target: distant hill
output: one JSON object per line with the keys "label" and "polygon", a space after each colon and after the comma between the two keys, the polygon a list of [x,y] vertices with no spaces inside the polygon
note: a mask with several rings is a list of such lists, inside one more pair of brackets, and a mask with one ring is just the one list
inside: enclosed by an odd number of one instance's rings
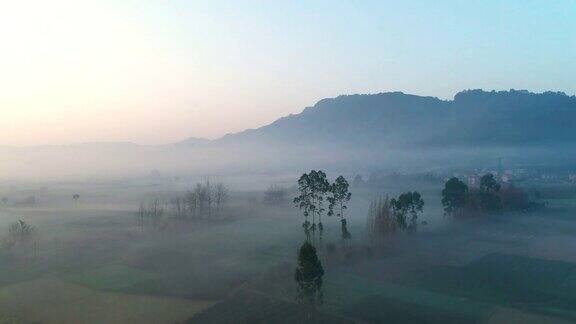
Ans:
{"label": "distant hill", "polygon": [[159,170],[164,174],[194,174],[199,175],[227,173],[233,174],[257,172],[296,172],[314,168],[348,170],[400,169],[415,170],[462,166],[479,167],[493,164],[501,157],[509,164],[576,165],[576,97],[555,92],[535,93],[514,90],[498,91],[467,90],[459,93],[451,101],[396,92],[365,95],[350,95],[322,100],[298,114],[283,117],[268,125],[212,140],[193,138],[167,145],[142,145],[118,142],[26,147],[0,147],[0,178],[73,178],[77,179],[147,175],[153,170]]}
{"label": "distant hill", "polygon": [[300,113],[281,118],[270,124],[260,128],[227,135],[214,143],[226,143],[301,144],[328,143],[332,145],[349,145],[356,147],[379,145],[404,148],[425,146],[429,147],[524,146],[538,146],[554,144],[574,144],[576,140],[576,97],[557,92],[532,93],[524,90],[497,91],[468,90],[457,93],[452,101],[395,92],[366,95],[348,95],[322,100]]}
{"label": "distant hill", "polygon": [[205,145],[211,142],[209,139],[203,138],[191,137],[176,143],[174,143],[174,145],[179,146],[198,146]]}

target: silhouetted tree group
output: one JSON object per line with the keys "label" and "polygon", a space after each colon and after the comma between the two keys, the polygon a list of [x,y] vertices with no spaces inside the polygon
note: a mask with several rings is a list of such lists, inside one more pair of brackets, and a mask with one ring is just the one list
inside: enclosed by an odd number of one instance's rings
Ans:
{"label": "silhouetted tree group", "polygon": [[418,192],[414,191],[415,192],[409,192],[403,193],[397,198],[391,199],[390,204],[396,218],[396,222],[398,227],[403,230],[416,230],[417,224],[417,220],[418,216],[423,210],[424,202],[421,196]]}
{"label": "silhouetted tree group", "polygon": [[346,240],[351,238],[351,235],[347,228],[347,221],[344,216],[344,212],[347,208],[347,203],[351,198],[351,194],[349,191],[349,184],[343,176],[339,176],[334,183],[330,185],[328,200],[329,204],[329,210],[328,215],[330,216],[335,215],[340,218],[341,224],[341,231],[342,239]]}
{"label": "silhouetted tree group", "polygon": [[[335,215],[340,218],[342,231],[342,239],[348,239],[352,237],[347,228],[347,222],[344,216],[344,212],[347,208],[347,203],[351,198],[351,194],[349,191],[349,184],[343,176],[339,176],[334,183],[330,183],[327,179],[326,174],[322,171],[311,170],[308,174],[303,174],[298,181],[298,185],[299,195],[292,200],[303,212],[305,220],[302,226],[308,240],[311,236],[315,237],[317,229],[321,240],[324,227],[322,221],[322,216],[326,210],[324,202],[328,201],[328,216]],[[311,216],[312,222],[309,221]]]}
{"label": "silhouetted tree group", "polygon": [[141,203],[137,214],[138,220],[138,225],[142,231],[148,226],[152,226],[156,227],[161,225],[163,219],[164,213],[164,208],[162,203],[158,199],[154,199],[153,201],[147,204]]}
{"label": "silhouetted tree group", "polygon": [[[307,238],[310,239],[311,234],[315,235],[317,228],[321,237],[323,230],[323,226],[321,217],[325,210],[324,205],[324,201],[330,187],[329,183],[324,172],[312,170],[307,175],[306,173],[301,176],[298,181],[298,187],[300,195],[294,198],[293,202],[302,210],[305,218],[303,225],[302,225]],[[308,221],[310,216],[312,217],[312,222]],[[315,223],[318,218],[318,224]]]}
{"label": "silhouetted tree group", "polygon": [[189,191],[182,197],[177,197],[171,201],[172,209],[172,214],[179,219],[189,220],[200,219],[210,219],[216,216],[220,216],[229,197],[229,189],[222,183],[213,184],[208,180],[203,183],[197,183],[195,187]]}
{"label": "silhouetted tree group", "polygon": [[467,204],[468,200],[468,186],[457,178],[453,177],[446,182],[443,190],[442,191],[442,204],[444,207],[445,213],[449,214],[453,214],[457,212],[461,209]]}
{"label": "silhouetted tree group", "polygon": [[485,174],[480,179],[480,184],[478,188],[470,188],[462,181],[455,177],[452,178],[447,181],[442,192],[442,203],[446,215],[457,217],[461,217],[466,215],[483,214],[492,214],[499,213],[503,211],[525,211],[537,205],[529,199],[525,191],[512,185],[508,185],[504,187],[500,184],[493,174]]}
{"label": "silhouetted tree group", "polygon": [[423,213],[424,202],[421,196],[417,191],[403,193],[396,198],[389,199],[388,197],[384,198],[381,197],[372,201],[369,210],[367,220],[367,229],[369,234],[373,241],[379,241],[391,237],[397,230],[410,231],[415,231],[417,228],[417,221],[419,214]]}
{"label": "silhouetted tree group", "polygon": [[306,241],[301,247],[298,254],[298,265],[295,274],[295,280],[298,285],[298,295],[297,300],[304,303],[315,305],[322,304],[323,300],[322,285],[322,279],[324,274],[324,270],[315,248],[310,242]]}

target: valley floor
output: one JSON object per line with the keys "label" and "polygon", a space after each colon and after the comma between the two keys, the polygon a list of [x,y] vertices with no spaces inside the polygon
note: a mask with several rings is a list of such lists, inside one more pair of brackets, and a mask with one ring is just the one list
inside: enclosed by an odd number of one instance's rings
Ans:
{"label": "valley floor", "polygon": [[[576,243],[576,205],[572,200],[550,201],[548,210],[527,214],[507,214],[481,220],[451,221],[442,218],[436,190],[422,191],[429,204],[423,217],[430,225],[413,234],[399,235],[380,248],[368,246],[366,238],[365,217],[370,194],[359,194],[350,210],[351,250],[340,244],[338,223],[332,220],[326,221],[326,234],[320,254],[326,270],[323,287],[324,303],[316,308],[296,303],[296,284],[293,277],[296,264],[296,252],[303,239],[298,211],[289,206],[283,208],[247,207],[235,201],[236,209],[244,211],[242,217],[208,224],[182,225],[173,231],[142,230],[136,225],[134,211],[139,200],[128,197],[123,205],[112,199],[122,194],[95,190],[96,203],[83,205],[43,205],[33,208],[5,208],[0,211],[2,233],[11,221],[23,218],[33,223],[40,236],[37,249],[23,249],[0,258],[0,323],[230,323],[268,323],[272,322],[299,323],[543,323],[576,322],[576,255],[572,252]],[[337,250],[332,256],[323,248],[333,242]],[[361,257],[349,257],[347,251],[364,251]],[[125,190],[134,196],[142,196],[131,187]]]}

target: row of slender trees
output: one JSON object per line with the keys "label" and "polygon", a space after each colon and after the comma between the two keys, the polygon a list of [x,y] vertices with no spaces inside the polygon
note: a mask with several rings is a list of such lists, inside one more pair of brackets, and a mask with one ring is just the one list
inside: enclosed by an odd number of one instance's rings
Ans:
{"label": "row of slender trees", "polygon": [[191,190],[181,197],[177,197],[171,201],[171,208],[172,214],[181,219],[209,219],[215,216],[220,216],[229,197],[229,189],[222,183],[212,184],[208,180],[203,183],[199,183]]}
{"label": "row of slender trees", "polygon": [[183,196],[179,196],[164,202],[155,199],[147,203],[141,203],[137,214],[138,218],[138,225],[143,229],[147,226],[161,227],[166,226],[166,215],[171,219],[180,221],[207,220],[222,216],[227,202],[229,198],[229,189],[222,183],[213,184],[207,180],[205,182],[196,184],[194,188],[186,192]]}
{"label": "row of slender trees", "polygon": [[298,180],[298,186],[299,194],[293,201],[296,206],[302,210],[305,220],[302,225],[308,241],[312,235],[314,239],[317,230],[319,233],[319,238],[321,239],[324,227],[322,221],[322,217],[325,213],[329,216],[336,216],[341,220],[342,234],[342,239],[349,239],[351,236],[347,228],[347,222],[344,213],[347,208],[347,204],[351,197],[349,190],[349,185],[347,181],[343,176],[339,176],[333,183],[329,182],[325,172],[313,170],[308,173],[304,173]]}

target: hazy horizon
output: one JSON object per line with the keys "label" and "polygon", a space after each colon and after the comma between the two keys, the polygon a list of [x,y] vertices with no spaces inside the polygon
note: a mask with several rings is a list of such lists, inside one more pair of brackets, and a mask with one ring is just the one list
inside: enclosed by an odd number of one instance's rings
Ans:
{"label": "hazy horizon", "polygon": [[51,145],[93,142],[132,142],[140,144],[164,144],[192,137],[218,138],[225,134],[262,126],[288,114],[297,113],[321,99],[346,94],[394,91],[449,99],[461,89],[525,89],[536,92],[549,90],[576,93],[571,73],[574,61],[575,7],[568,3],[520,2],[465,4],[457,1],[393,3],[388,2],[338,3],[324,2],[287,4],[250,2],[246,3],[130,2],[61,0],[49,2],[5,3],[0,6],[0,28],[5,50],[0,53],[0,78],[2,117],[0,121],[0,145],[22,146]]}

